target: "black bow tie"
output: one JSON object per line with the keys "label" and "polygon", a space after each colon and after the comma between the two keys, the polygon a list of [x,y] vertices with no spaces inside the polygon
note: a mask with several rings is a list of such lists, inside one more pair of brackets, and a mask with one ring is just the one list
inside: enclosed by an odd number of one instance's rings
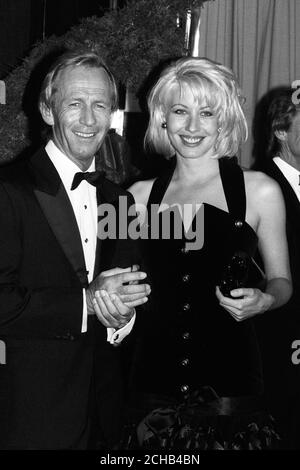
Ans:
{"label": "black bow tie", "polygon": [[73,190],[77,188],[81,182],[81,181],[85,180],[92,185],[96,186],[99,181],[104,175],[104,173],[99,171],[95,171],[93,172],[77,172],[74,176],[73,182],[72,183],[71,190]]}

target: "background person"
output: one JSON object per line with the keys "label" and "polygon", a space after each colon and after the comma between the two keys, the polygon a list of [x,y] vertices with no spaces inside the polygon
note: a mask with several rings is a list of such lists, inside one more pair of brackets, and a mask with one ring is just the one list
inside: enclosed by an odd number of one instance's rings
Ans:
{"label": "background person", "polygon": [[272,317],[272,334],[266,317],[257,320],[260,335],[266,387],[266,393],[272,412],[276,418],[281,430],[283,448],[300,449],[299,429],[300,415],[300,371],[298,363],[297,346],[293,343],[300,340],[300,324],[299,320],[300,304],[300,173],[300,106],[293,102],[294,89],[287,87],[282,87],[271,92],[272,99],[264,116],[267,129],[267,153],[262,163],[262,169],[278,183],[282,191],[286,207],[286,228],[293,286],[293,294],[288,303],[275,310]]}

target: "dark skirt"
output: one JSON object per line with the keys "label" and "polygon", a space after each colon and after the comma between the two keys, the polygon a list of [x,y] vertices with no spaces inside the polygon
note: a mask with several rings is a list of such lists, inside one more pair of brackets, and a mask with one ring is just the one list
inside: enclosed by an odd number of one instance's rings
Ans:
{"label": "dark skirt", "polygon": [[186,398],[182,403],[170,398],[151,394],[141,396],[135,399],[127,409],[126,423],[120,448],[131,450],[137,449],[160,450],[189,450],[193,451],[202,450],[266,450],[279,448],[280,439],[273,419],[264,409],[261,397],[254,396],[232,397],[218,397],[214,390],[209,387],[204,387]]}

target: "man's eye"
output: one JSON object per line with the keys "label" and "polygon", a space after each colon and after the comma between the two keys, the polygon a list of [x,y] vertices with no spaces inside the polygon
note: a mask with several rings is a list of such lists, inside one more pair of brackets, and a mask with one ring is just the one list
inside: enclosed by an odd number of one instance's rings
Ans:
{"label": "man's eye", "polygon": [[69,106],[72,107],[78,107],[80,103],[78,102],[71,102]]}

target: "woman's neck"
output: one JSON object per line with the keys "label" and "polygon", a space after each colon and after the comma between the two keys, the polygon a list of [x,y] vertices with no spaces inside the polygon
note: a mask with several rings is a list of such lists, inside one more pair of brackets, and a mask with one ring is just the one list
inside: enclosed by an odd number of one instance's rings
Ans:
{"label": "woman's neck", "polygon": [[193,182],[204,183],[219,173],[219,164],[218,159],[205,158],[201,159],[185,159],[181,157],[177,157],[177,161],[176,166],[174,173],[174,179],[184,182],[184,184],[193,184]]}

